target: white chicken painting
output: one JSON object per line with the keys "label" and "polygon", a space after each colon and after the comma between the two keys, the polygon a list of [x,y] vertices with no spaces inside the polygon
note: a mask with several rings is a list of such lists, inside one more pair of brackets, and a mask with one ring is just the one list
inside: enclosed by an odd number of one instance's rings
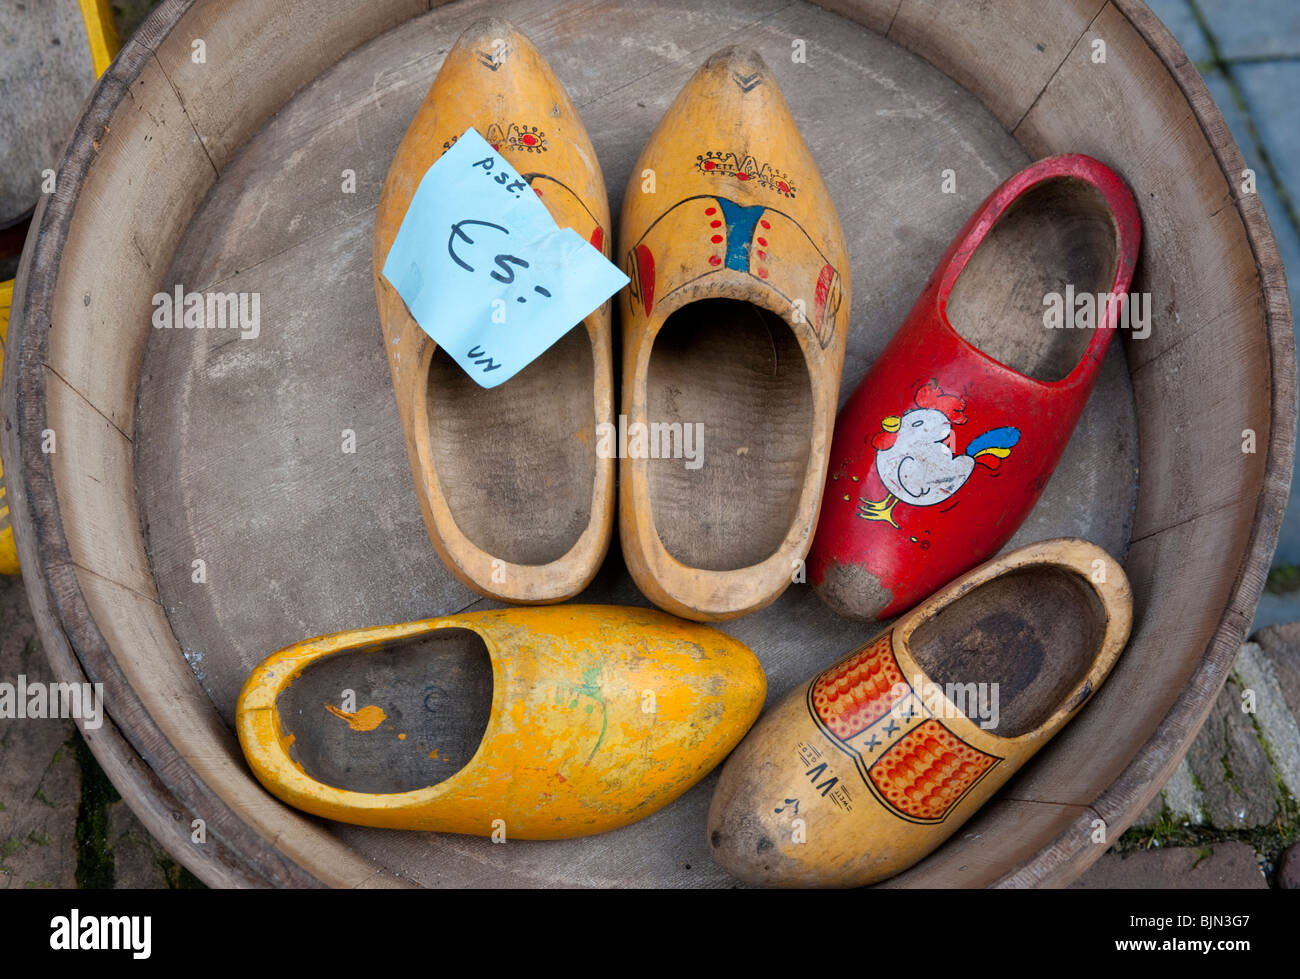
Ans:
{"label": "white chicken painting", "polygon": [[892,514],[898,502],[917,507],[933,506],[947,501],[966,484],[977,463],[995,471],[1020,439],[1020,431],[1013,427],[994,428],[973,439],[962,454],[957,454],[954,427],[967,423],[965,399],[958,395],[945,393],[934,379],[919,389],[914,397],[915,407],[898,416],[888,416],[882,420],[881,429],[870,441],[876,452],[875,469],[888,494],[877,502],[859,497],[858,515],[867,520],[887,522],[900,529]]}

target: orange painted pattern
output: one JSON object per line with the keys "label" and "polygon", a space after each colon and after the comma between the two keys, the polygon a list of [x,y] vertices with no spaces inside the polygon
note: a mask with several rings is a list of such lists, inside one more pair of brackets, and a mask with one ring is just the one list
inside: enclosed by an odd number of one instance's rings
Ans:
{"label": "orange painted pattern", "polygon": [[885,799],[903,813],[917,819],[934,820],[943,818],[950,809],[997,759],[968,745],[950,732],[938,721],[931,719],[921,724],[890,749],[869,771],[872,781]]}
{"label": "orange painted pattern", "polygon": [[894,693],[895,685],[905,682],[892,653],[889,632],[839,665],[827,671],[815,682],[813,690],[813,706],[822,721],[841,739],[847,739],[885,715],[897,698]]}

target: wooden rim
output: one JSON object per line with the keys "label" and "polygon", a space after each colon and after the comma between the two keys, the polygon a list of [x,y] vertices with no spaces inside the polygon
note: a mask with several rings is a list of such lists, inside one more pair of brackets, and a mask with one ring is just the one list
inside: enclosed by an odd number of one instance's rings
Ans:
{"label": "wooden rim", "polygon": [[[335,875],[313,874],[258,830],[202,777],[165,734],[132,686],[94,617],[77,572],[95,574],[75,564],[56,490],[53,456],[41,452],[41,433],[49,427],[47,391],[62,380],[48,365],[53,301],[61,261],[83,185],[111,118],[145,68],[158,68],[157,51],[200,0],[165,0],[124,49],[97,86],[58,169],[57,191],[39,204],[18,273],[3,384],[3,454],[11,462],[9,490],[16,539],[29,598],[54,672],[61,681],[104,682],[108,712],[103,729],[84,733],[95,754],[145,824],[173,855],[210,885],[297,886],[384,884],[395,879],[316,827],[325,851],[345,864]],[[1290,490],[1296,430],[1296,362],[1285,273],[1259,197],[1231,194],[1260,281],[1268,345],[1270,411],[1266,455],[1247,543],[1229,589],[1226,607],[1199,663],[1153,733],[1103,792],[1081,807],[1083,813],[1021,867],[995,881],[1002,886],[1062,885],[1099,857],[1106,847],[1089,846],[1092,820],[1102,818],[1112,841],[1137,815],[1172,772],[1206,716],[1245,635],[1263,587]],[[1182,93],[1230,189],[1246,164],[1198,73],[1169,33],[1140,0],[1111,0],[1099,6],[1088,26],[1110,8],[1119,12],[1159,59]],[[323,67],[430,4],[390,0],[364,24],[366,29],[316,56],[316,64],[290,71],[285,98],[311,78],[300,75]],[[825,5],[891,38],[903,3],[842,0]],[[205,819],[208,844],[191,844],[191,819]],[[240,139],[259,128],[275,108],[239,125]],[[942,70],[950,70],[925,51],[907,45]],[[232,148],[226,145],[214,154],[224,162]]]}
{"label": "wooden rim", "polygon": [[[1156,730],[1114,783],[1091,804],[1091,810],[1109,823],[1107,839],[1119,838],[1168,781],[1204,722],[1245,639],[1259,601],[1277,543],[1291,488],[1297,423],[1296,349],[1285,270],[1259,195],[1233,196],[1233,201],[1242,218],[1265,296],[1265,313],[1271,358],[1270,391],[1272,408],[1267,460],[1249,540],[1221,622],[1207,647],[1201,665]],[[1110,0],[1156,53],[1183,92],[1231,189],[1245,165],[1244,158],[1204,81],[1179,44],[1143,0]],[[996,886],[1066,886],[1102,854],[1098,853],[1080,867],[1071,862],[1092,830],[1094,816],[1089,812],[1040,854],[1034,864],[1005,875]]]}

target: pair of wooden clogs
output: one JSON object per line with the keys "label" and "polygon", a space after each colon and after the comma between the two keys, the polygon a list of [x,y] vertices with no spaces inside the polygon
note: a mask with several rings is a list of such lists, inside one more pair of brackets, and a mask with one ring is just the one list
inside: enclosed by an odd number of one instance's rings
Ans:
{"label": "pair of wooden clogs", "polygon": [[604,179],[589,137],[567,93],[532,44],[504,20],[486,19],[467,30],[451,50],[392,163],[376,217],[373,278],[416,489],[431,538],[444,563],[465,583],[488,597],[517,604],[559,602],[575,596],[592,580],[610,545],[618,461],[620,532],[625,561],[641,591],[659,607],[682,617],[709,622],[745,614],[771,603],[790,584],[810,545],[825,476],[848,322],[847,251],[833,203],[771,74],[756,54],[732,48],[717,53],[690,79],[647,143],[624,196],[617,250],[632,283],[622,294],[622,412],[616,418],[610,304],[604,305],[516,376],[492,390],[479,388],[417,324],[381,268],[425,170],[469,127],[474,127],[526,178],[560,225],[572,228],[609,256],[613,238]]}
{"label": "pair of wooden clogs", "polygon": [[[715,859],[742,880],[800,885],[865,883],[897,873],[944,841],[1089,699],[1127,640],[1132,606],[1122,569],[1100,549],[1081,541],[1043,541],[961,574],[1004,544],[1038,496],[1087,398],[1110,330],[1006,346],[1007,325],[1052,286],[1084,282],[1126,290],[1136,249],[1136,212],[1120,180],[1095,161],[1071,156],[1034,165],[999,188],[961,231],[903,328],[847,405],[830,440],[849,314],[847,255],[833,205],[770,74],[756,55],[731,49],[713,56],[684,89],[641,154],[624,202],[619,248],[632,283],[623,296],[623,425],[708,425],[707,462],[696,471],[674,460],[621,456],[621,536],[628,565],[642,591],[661,607],[691,619],[728,619],[777,598],[811,545],[810,576],[833,608],[862,619],[894,614],[930,597],[883,633],[790,694],[747,737],[766,696],[765,675],[749,649],[715,630],[642,609],[572,606],[466,614],[309,640],[276,653],[251,675],[239,700],[238,735],[257,777],[281,799],[315,814],[366,825],[545,839],[600,833],[633,822],[679,797],[740,744],[722,772],[708,823]],[[614,458],[593,450],[602,424],[614,425],[610,310],[603,307],[507,384],[481,390],[417,326],[379,269],[423,172],[470,125],[519,165],[556,219],[609,253],[609,218],[600,168],[572,104],[534,47],[503,20],[472,26],[454,47],[396,156],[375,225],[376,287],[397,397],[426,523],[439,553],[460,578],[487,595],[518,603],[557,602],[583,589],[603,558],[612,528]],[[1087,335],[1081,358],[1069,346]]]}

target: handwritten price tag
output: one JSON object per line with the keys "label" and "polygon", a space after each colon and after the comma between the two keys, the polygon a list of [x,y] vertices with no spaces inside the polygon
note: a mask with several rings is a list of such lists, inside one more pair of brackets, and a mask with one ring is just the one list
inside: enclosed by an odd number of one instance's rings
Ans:
{"label": "handwritten price tag", "polygon": [[559,227],[529,185],[472,127],[423,175],[383,266],[382,274],[396,289],[416,321],[482,388],[494,387],[513,377],[630,280],[577,232]]}

